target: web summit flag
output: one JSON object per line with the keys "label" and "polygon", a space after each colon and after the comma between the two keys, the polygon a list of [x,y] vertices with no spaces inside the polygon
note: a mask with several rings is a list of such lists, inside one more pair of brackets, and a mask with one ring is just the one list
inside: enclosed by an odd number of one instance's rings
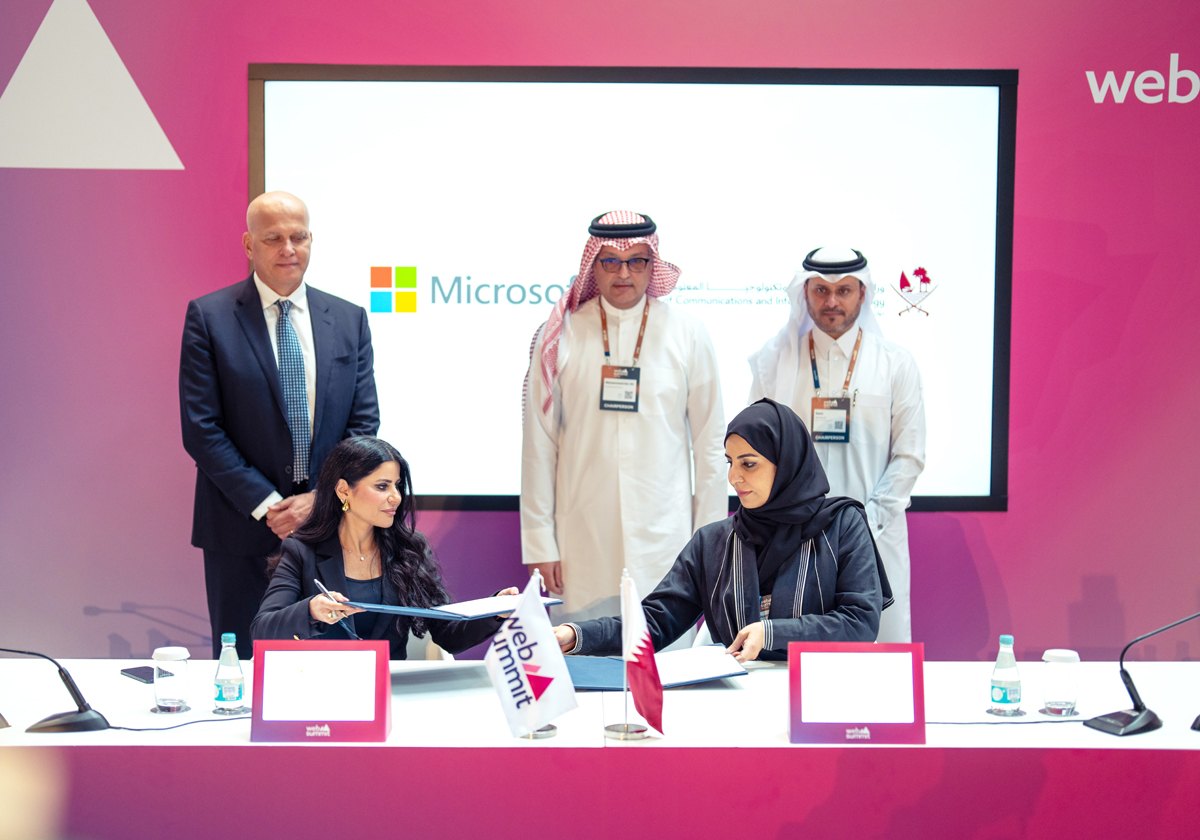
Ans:
{"label": "web summit flag", "polygon": [[655,654],[642,607],[632,578],[623,572],[621,583],[621,602],[623,641],[623,659],[625,660],[628,684],[636,709],[652,728],[662,733],[662,718],[663,690],[656,666]]}
{"label": "web summit flag", "polygon": [[522,737],[544,726],[559,716],[577,707],[574,687],[540,595],[542,577],[536,572],[530,579],[514,612],[505,619],[484,660],[514,737]]}

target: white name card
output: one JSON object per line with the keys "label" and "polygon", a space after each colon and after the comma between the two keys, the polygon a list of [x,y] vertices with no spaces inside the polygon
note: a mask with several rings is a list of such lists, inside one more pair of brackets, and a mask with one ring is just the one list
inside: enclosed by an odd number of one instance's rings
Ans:
{"label": "white name card", "polygon": [[373,721],[376,715],[375,678],[377,652],[362,650],[340,651],[314,650],[293,651],[271,650],[265,652],[263,690],[260,697],[263,721],[333,720],[352,721]]}
{"label": "white name card", "polygon": [[808,651],[801,653],[801,665],[805,678],[801,687],[802,722],[809,723],[912,723],[914,719],[912,654],[908,652],[830,652]]}

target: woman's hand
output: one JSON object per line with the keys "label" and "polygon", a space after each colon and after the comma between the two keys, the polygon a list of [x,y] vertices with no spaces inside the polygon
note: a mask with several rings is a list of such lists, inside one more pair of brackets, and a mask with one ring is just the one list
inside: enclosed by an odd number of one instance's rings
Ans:
{"label": "woman's hand", "polygon": [[759,621],[748,625],[740,631],[732,644],[726,649],[726,653],[734,655],[738,662],[743,663],[756,659],[763,646],[764,636],[763,622]]}
{"label": "woman's hand", "polygon": [[[493,597],[518,595],[521,591],[516,587],[510,587],[496,593]],[[497,620],[502,621],[510,616],[512,613],[505,613],[494,616]]]}
{"label": "woman's hand", "polygon": [[559,625],[554,628],[555,637],[563,653],[565,653],[575,647],[577,640],[575,629],[568,625]]}
{"label": "woman's hand", "polygon": [[325,624],[332,625],[346,616],[355,614],[364,611],[359,608],[345,606],[341,603],[350,600],[339,592],[329,592],[335,601],[323,595],[313,596],[310,600],[309,607],[310,615],[314,621]]}

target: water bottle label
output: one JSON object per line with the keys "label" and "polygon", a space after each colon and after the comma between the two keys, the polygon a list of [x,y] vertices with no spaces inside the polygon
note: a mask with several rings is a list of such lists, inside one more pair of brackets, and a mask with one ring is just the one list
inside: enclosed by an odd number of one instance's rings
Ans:
{"label": "water bottle label", "polygon": [[1021,701],[1021,691],[1020,686],[1009,687],[993,686],[991,690],[991,694],[992,702],[999,703],[1006,703],[1019,704]]}
{"label": "water bottle label", "polygon": [[219,702],[234,702],[242,700],[243,690],[243,683],[234,683],[236,684],[219,685],[215,686],[215,699]]}

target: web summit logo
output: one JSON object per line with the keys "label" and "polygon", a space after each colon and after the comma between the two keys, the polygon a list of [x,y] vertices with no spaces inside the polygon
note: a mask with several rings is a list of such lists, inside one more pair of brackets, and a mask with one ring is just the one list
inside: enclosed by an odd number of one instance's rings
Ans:
{"label": "web summit logo", "polygon": [[[1170,53],[1167,76],[1156,70],[1146,70],[1138,74],[1133,70],[1126,70],[1120,82],[1112,69],[1106,72],[1102,80],[1098,80],[1096,71],[1084,71],[1095,104],[1103,104],[1111,93],[1113,103],[1123,104],[1132,86],[1135,97],[1142,103],[1157,104],[1164,100],[1164,88],[1167,103],[1190,103],[1200,94],[1200,76],[1188,69],[1179,70],[1179,53]],[[1183,81],[1187,81],[1187,92],[1181,91]]]}
{"label": "web summit logo", "polygon": [[516,616],[508,618],[503,630],[495,637],[493,650],[516,709],[539,699],[555,678],[538,675],[541,666],[527,662],[533,655],[533,649],[538,645],[537,641],[528,641],[527,635]]}
{"label": "web summit logo", "polygon": [[370,268],[370,313],[415,313],[417,309],[417,268],[410,266],[380,267],[374,266]]}

